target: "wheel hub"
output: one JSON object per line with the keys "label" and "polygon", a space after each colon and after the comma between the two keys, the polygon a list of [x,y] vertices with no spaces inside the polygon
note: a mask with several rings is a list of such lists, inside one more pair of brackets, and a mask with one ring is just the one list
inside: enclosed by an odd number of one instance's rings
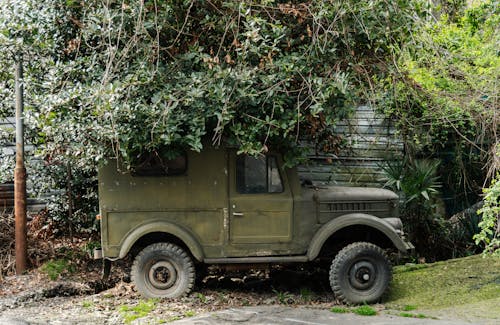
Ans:
{"label": "wheel hub", "polygon": [[376,271],[374,265],[368,261],[361,261],[356,263],[350,268],[349,275],[349,280],[352,286],[357,289],[361,290],[365,290],[370,288],[374,285],[376,278]]}
{"label": "wheel hub", "polygon": [[173,286],[177,278],[177,273],[175,268],[170,262],[166,261],[159,261],[152,265],[149,271],[148,277],[150,282],[155,288],[163,290],[169,288]]}

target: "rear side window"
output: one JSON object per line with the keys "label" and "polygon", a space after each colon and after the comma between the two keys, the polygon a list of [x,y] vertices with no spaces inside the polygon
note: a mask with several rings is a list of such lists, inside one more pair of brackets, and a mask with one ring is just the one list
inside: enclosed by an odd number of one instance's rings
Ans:
{"label": "rear side window", "polygon": [[272,156],[260,157],[238,156],[236,160],[236,187],[238,193],[246,194],[269,193],[278,193],[283,192],[283,187],[281,175],[280,175],[277,162],[276,157]]}
{"label": "rear side window", "polygon": [[187,156],[183,153],[173,158],[168,158],[155,151],[141,154],[132,167],[132,176],[168,176],[181,175],[185,173],[187,168]]}

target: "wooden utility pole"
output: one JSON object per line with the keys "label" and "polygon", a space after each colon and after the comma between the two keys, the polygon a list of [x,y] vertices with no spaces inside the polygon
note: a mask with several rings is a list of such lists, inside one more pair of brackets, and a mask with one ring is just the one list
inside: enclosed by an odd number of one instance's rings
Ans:
{"label": "wooden utility pole", "polygon": [[16,165],[14,173],[14,190],[15,234],[16,274],[21,274],[26,270],[27,264],[27,228],[26,205],[26,171],[24,163],[24,129],[23,120],[24,122],[23,111],[24,102],[23,93],[23,79],[22,60],[17,56],[15,64],[15,94],[16,100],[15,104],[16,112]]}

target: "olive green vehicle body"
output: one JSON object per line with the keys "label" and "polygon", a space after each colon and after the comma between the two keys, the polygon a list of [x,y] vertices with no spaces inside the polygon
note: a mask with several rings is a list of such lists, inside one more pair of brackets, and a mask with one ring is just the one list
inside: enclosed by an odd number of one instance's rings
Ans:
{"label": "olive green vehicle body", "polygon": [[380,189],[345,187],[319,187],[302,185],[295,168],[283,168],[283,162],[280,155],[275,155],[282,184],[281,191],[275,193],[239,194],[236,187],[236,150],[209,148],[199,153],[186,152],[187,170],[180,176],[134,176],[127,172],[120,172],[115,161],[111,161],[99,170],[99,193],[103,258],[114,260],[125,257],[134,246],[141,246],[164,238],[185,247],[197,262],[211,264],[244,263],[303,262],[315,260],[325,253],[325,248],[331,250],[359,239],[373,242],[384,248],[394,248],[404,253],[414,247],[404,240],[398,214],[398,196],[391,191]]}

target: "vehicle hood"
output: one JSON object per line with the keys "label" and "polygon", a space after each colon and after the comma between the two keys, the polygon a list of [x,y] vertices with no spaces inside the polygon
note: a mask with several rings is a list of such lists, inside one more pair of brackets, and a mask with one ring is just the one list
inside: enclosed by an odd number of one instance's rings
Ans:
{"label": "vehicle hood", "polygon": [[320,187],[315,187],[313,197],[316,202],[322,202],[357,201],[397,201],[399,198],[397,194],[389,190],[376,188],[352,187],[330,186],[322,186]]}

